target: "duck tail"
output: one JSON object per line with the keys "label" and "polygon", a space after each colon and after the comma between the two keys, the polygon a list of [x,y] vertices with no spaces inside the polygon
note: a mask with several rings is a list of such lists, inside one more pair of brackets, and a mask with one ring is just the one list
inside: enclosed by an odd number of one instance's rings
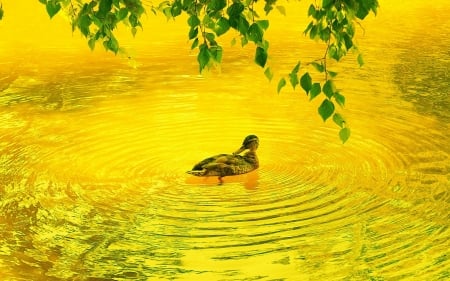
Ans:
{"label": "duck tail", "polygon": [[185,172],[188,174],[190,174],[196,176],[204,176],[206,172],[206,170],[202,169],[204,170],[192,170]]}

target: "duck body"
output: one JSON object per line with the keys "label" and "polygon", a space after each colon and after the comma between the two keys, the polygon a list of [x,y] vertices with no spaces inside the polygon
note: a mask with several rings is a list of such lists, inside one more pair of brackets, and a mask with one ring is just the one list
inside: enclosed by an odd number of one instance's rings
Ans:
{"label": "duck body", "polygon": [[[195,176],[207,177],[208,176],[218,176],[220,184],[222,181],[222,177],[244,174],[253,171],[259,167],[259,161],[256,154],[256,150],[259,144],[258,137],[251,135],[245,139],[241,148],[232,154],[219,154],[205,159],[194,165],[191,171],[186,172]],[[238,155],[246,149],[250,150],[243,155]]]}
{"label": "duck body", "polygon": [[228,176],[243,174],[250,172],[258,168],[259,166],[258,160],[256,154],[249,152],[243,156],[239,155],[227,154],[219,154],[205,159],[195,165],[188,173],[197,176],[217,176],[221,177]]}

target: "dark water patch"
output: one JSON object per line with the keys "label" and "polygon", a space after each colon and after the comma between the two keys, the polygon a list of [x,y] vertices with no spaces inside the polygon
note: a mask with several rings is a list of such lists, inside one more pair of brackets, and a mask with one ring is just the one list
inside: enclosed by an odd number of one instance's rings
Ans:
{"label": "dark water patch", "polygon": [[[398,48],[405,50],[399,56],[397,61],[393,67],[393,82],[400,90],[402,98],[414,104],[420,114],[435,116],[442,119],[447,125],[450,121],[450,86],[450,57],[449,48],[450,42],[448,36],[442,36],[450,27],[450,22],[445,18],[440,17],[440,24],[432,24],[437,28],[436,32],[426,32],[425,30],[419,34],[406,35],[410,39],[404,43],[409,47],[402,45]],[[444,126],[442,130],[448,130]]]}

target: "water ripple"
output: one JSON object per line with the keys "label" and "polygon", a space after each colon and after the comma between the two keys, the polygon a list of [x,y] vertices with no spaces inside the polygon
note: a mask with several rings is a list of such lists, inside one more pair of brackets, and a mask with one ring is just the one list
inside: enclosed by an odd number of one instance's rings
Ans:
{"label": "water ripple", "polygon": [[[281,95],[274,95],[264,78],[259,79],[242,55],[232,62],[237,69],[204,78],[185,70],[196,64],[188,61],[171,68],[151,54],[143,59],[137,71],[106,59],[95,64],[64,57],[73,64],[70,68],[56,64],[50,69],[31,62],[24,65],[34,71],[19,70],[2,80],[0,127],[0,236],[6,243],[0,249],[0,272],[12,280],[76,280],[174,279],[189,280],[406,280],[417,277],[426,280],[444,280],[448,275],[449,261],[447,251],[450,194],[449,190],[450,168],[448,125],[444,114],[436,115],[435,109],[423,115],[388,83],[383,75],[373,70],[344,71],[339,85],[344,85],[353,104],[344,110],[352,132],[350,140],[344,146],[338,142],[336,126],[331,122],[323,123],[317,115],[316,101],[306,104],[305,96],[286,89]],[[225,178],[224,185],[218,185],[217,178],[196,178],[184,173],[198,161],[211,155],[235,151],[247,134],[257,134],[261,142],[258,152],[261,164],[258,170],[245,175]],[[368,61],[379,67],[391,67],[395,60],[386,65],[369,52]],[[273,57],[281,56],[289,63],[295,59],[274,49]],[[409,88],[408,99],[415,97]],[[407,38],[396,43],[404,46]],[[367,82],[370,76],[370,96]]]}

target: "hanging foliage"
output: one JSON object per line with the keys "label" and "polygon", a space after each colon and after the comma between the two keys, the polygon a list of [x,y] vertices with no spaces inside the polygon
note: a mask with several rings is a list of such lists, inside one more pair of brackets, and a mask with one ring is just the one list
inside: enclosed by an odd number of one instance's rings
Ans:
{"label": "hanging foliage", "polygon": [[[280,79],[277,86],[278,94],[289,82],[295,91],[298,85],[311,100],[319,97],[323,99],[318,109],[318,113],[324,121],[332,117],[335,124],[340,127],[339,136],[342,142],[346,142],[351,134],[344,118],[336,110],[335,103],[341,108],[345,106],[345,97],[337,88],[333,79],[338,73],[329,68],[329,60],[339,61],[350,51],[356,52],[358,65],[363,66],[363,58],[354,41],[356,25],[371,13],[376,14],[379,5],[377,0],[322,0],[313,2],[304,14],[311,19],[304,31],[305,36],[324,44],[324,53],[322,57],[310,62],[298,62],[287,76]],[[256,0],[166,0],[149,7],[154,14],[160,13],[169,19],[175,18],[183,14],[187,15],[187,23],[189,30],[187,36],[191,42],[191,49],[197,49],[197,59],[200,72],[222,62],[223,51],[218,38],[229,32],[235,32],[242,46],[252,43],[255,49],[254,62],[263,69],[264,75],[271,81],[274,75],[268,64],[269,50],[269,43],[265,38],[265,34],[271,22],[266,17],[274,10],[285,15],[286,9],[275,0],[264,0],[263,5],[256,5]],[[141,18],[146,11],[141,0],[37,0],[44,4],[50,19],[63,10],[70,15],[73,31],[78,30],[86,37],[89,48],[93,49],[100,42],[106,50],[116,53],[120,50],[120,44],[115,35],[118,23],[122,23],[128,26],[133,36],[142,28]],[[321,79],[312,80],[318,76],[310,74],[311,68],[321,75]],[[3,9],[0,2],[0,21],[3,16]],[[232,43],[237,43],[235,38]]]}

